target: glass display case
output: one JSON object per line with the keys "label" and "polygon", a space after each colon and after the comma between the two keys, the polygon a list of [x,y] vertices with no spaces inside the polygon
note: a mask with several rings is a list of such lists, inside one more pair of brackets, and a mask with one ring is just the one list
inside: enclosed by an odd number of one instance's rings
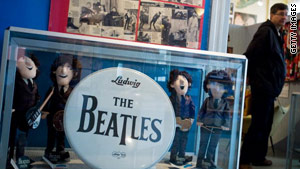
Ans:
{"label": "glass display case", "polygon": [[[2,56],[1,71],[0,105],[1,109],[0,124],[0,168],[10,165],[31,165],[37,168],[42,165],[48,165],[54,168],[58,165],[62,167],[75,168],[79,166],[83,168],[160,168],[179,167],[190,168],[198,166],[234,169],[238,166],[245,87],[246,80],[247,60],[243,55],[228,54],[213,52],[100,38],[11,27],[6,31]],[[14,145],[18,151],[13,153]]]}
{"label": "glass display case", "polygon": [[298,92],[293,92],[291,96],[291,109],[289,117],[288,128],[287,150],[286,153],[286,169],[289,169],[294,168],[294,167],[299,165],[299,160],[300,160],[298,155],[300,152],[300,147],[299,149],[300,142],[299,137],[297,134],[297,127],[299,127],[299,122],[300,118],[299,114],[300,112],[299,105],[300,97],[300,93]]}

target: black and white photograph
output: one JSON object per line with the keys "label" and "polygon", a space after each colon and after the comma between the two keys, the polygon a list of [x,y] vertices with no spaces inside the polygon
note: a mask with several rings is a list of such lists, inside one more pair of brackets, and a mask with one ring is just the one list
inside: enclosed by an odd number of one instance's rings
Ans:
{"label": "black and white photograph", "polygon": [[172,15],[172,19],[179,19],[186,20],[187,18],[187,13],[188,15],[187,10],[177,9],[175,9],[171,11],[173,12]]}
{"label": "black and white photograph", "polygon": [[169,45],[175,46],[186,47],[187,29],[187,22],[186,20],[176,19],[172,19],[171,24],[172,25],[170,30],[169,39]]}
{"label": "black and white photograph", "polygon": [[231,16],[234,15],[234,3],[232,1],[230,4],[230,14]]}
{"label": "black and white photograph", "polygon": [[256,20],[257,16],[252,14],[248,14],[239,12],[235,12],[234,15],[234,21],[233,21],[235,25],[247,26],[251,25],[256,24]]}
{"label": "black and white photograph", "polygon": [[139,29],[141,32],[144,28],[144,25],[147,24],[148,26],[149,18],[149,6],[142,6],[140,8],[140,12],[139,25]]}
{"label": "black and white photograph", "polygon": [[149,14],[149,28],[147,28],[151,31],[155,31],[157,32],[161,31],[161,27],[160,26],[162,22],[162,15],[164,8],[156,7],[150,7]]}
{"label": "black and white photograph", "polygon": [[133,35],[135,33],[137,17],[137,10],[135,9],[127,9],[124,17],[124,33],[128,35]]}
{"label": "black and white photograph", "polygon": [[141,42],[145,42],[150,43],[151,39],[150,34],[150,32],[139,32],[138,35],[137,40]]}
{"label": "black and white photograph", "polygon": [[203,1],[201,0],[168,0],[168,2],[172,2],[186,4],[197,6],[198,6],[202,7],[203,3]]}
{"label": "black and white photograph", "polygon": [[[149,42],[151,43],[164,44],[168,44],[168,36],[170,31],[172,14],[172,8],[165,7],[164,3],[160,3],[156,2],[157,3],[143,1],[141,4],[140,10],[139,27],[139,31],[137,40],[145,42],[142,37],[146,35],[151,37],[150,38]],[[142,33],[139,32],[144,32]]]}
{"label": "black and white photograph", "polygon": [[192,48],[196,48],[198,47],[198,43],[199,39],[201,17],[203,16],[204,11],[198,8],[193,10],[193,9],[188,11],[188,22],[187,39],[187,47]]}
{"label": "black and white photograph", "polygon": [[[69,7],[68,19],[67,28],[67,32],[77,33],[116,38],[122,39],[126,34],[126,39],[135,40],[135,35],[139,2],[138,0],[91,0],[85,1],[71,0]],[[123,28],[122,32],[120,28]]]}
{"label": "black and white photograph", "polygon": [[151,2],[143,0],[141,3],[140,10],[138,34],[137,41],[147,42],[160,44],[167,45],[184,47],[193,48],[199,48],[199,36],[201,20],[201,16],[202,18],[205,10],[201,8],[196,8],[187,6],[168,3],[155,2],[151,1]]}
{"label": "black and white photograph", "polygon": [[162,32],[162,44],[164,44],[168,45],[169,43],[169,37],[171,26],[171,17],[169,16],[164,16],[162,19],[162,23],[163,27]]}
{"label": "black and white photograph", "polygon": [[230,3],[230,7],[229,20],[229,24],[233,24],[233,19],[234,21],[233,17],[234,19],[234,8],[235,6],[233,2]]}

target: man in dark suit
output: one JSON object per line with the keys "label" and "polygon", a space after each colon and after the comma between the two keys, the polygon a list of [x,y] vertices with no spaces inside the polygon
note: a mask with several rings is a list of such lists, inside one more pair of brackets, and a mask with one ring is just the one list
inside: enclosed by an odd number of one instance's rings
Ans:
{"label": "man in dark suit", "polygon": [[273,121],[274,109],[274,101],[281,91],[284,84],[286,72],[286,67],[284,59],[282,33],[280,29],[285,23],[287,19],[288,7],[286,4],[278,3],[271,6],[270,19],[261,24],[254,36],[245,54],[249,61],[248,72],[248,76],[251,88],[252,99],[251,104],[250,111],[252,115],[252,121],[243,143],[241,151],[240,164],[240,169],[252,169],[251,163],[256,166],[268,166],[272,165],[272,161],[266,159],[266,157],[268,146],[268,140]]}
{"label": "man in dark suit", "polygon": [[31,108],[35,106],[39,101],[40,97],[38,91],[37,83],[33,80],[37,77],[39,71],[38,70],[39,62],[36,57],[32,55],[31,57],[26,56],[25,49],[19,49],[18,53],[17,64],[17,68],[15,82],[13,104],[13,110],[11,122],[9,141],[8,154],[8,162],[14,158],[14,148],[16,145],[16,160],[25,155],[25,147],[27,142],[27,138],[30,127],[27,122],[26,117],[26,112]]}

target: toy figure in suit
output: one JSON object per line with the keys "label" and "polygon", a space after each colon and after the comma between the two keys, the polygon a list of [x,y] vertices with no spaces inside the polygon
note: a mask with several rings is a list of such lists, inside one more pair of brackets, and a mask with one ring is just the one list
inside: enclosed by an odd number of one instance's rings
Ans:
{"label": "toy figure in suit", "polygon": [[[73,88],[70,83],[79,81],[81,73],[81,65],[79,61],[74,56],[70,55],[65,55],[63,54],[56,58],[54,62],[51,67],[51,73],[50,75],[53,82],[53,87],[50,88],[48,92],[54,91],[52,95],[44,110],[43,109],[44,117],[47,113],[47,122],[48,130],[47,145],[44,156],[52,162],[57,162],[67,160],[69,157],[69,153],[64,151],[65,145],[64,141],[65,139],[65,132],[63,131],[63,127],[62,123],[58,128],[57,125],[62,122],[62,119],[56,119],[58,112],[59,113],[63,113],[67,100]],[[56,141],[56,152],[53,152],[54,147]],[[63,114],[58,116],[63,117]]]}
{"label": "toy figure in suit", "polygon": [[193,122],[195,113],[195,107],[193,102],[191,96],[187,95],[187,92],[192,83],[192,79],[190,75],[185,71],[180,71],[174,68],[170,73],[168,84],[168,88],[171,93],[170,100],[173,106],[175,112],[176,120],[177,128],[176,126],[176,131],[172,147],[171,146],[170,163],[176,165],[183,165],[188,162],[193,160],[191,157],[186,157],[185,154],[186,145],[187,143],[189,130]]}
{"label": "toy figure in suit", "polygon": [[8,153],[8,160],[13,159],[14,155],[14,148],[16,145],[16,158],[17,162],[20,157],[24,156],[27,139],[28,134],[30,127],[27,122],[26,115],[27,111],[38,104],[40,98],[37,85],[34,79],[38,76],[39,70],[38,71],[39,62],[36,57],[32,54],[29,58],[26,53],[25,49],[19,49],[18,53],[16,74],[14,90],[13,107],[12,117],[11,121],[9,142]]}
{"label": "toy figure in suit", "polygon": [[214,70],[207,74],[204,83],[204,89],[210,96],[206,98],[199,111],[197,119],[197,125],[201,126],[201,131],[200,146],[197,161],[196,167],[203,168],[203,163],[202,165],[203,160],[207,161],[210,165],[209,169],[213,169],[217,168],[214,163],[215,163],[214,158],[216,148],[220,137],[223,130],[229,130],[230,124],[230,108],[229,104],[225,98],[228,96],[228,93],[231,93],[232,87],[232,83],[231,79],[227,73],[223,70]]}

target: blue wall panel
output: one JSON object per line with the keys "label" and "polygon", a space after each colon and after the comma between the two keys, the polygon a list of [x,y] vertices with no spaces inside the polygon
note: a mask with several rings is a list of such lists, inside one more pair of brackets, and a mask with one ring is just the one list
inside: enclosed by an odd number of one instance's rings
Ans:
{"label": "blue wall panel", "polygon": [[2,57],[2,50],[3,42],[4,30],[10,26],[22,27],[27,28],[43,30],[47,30],[48,28],[48,22],[50,6],[50,0],[0,0],[0,53]]}

